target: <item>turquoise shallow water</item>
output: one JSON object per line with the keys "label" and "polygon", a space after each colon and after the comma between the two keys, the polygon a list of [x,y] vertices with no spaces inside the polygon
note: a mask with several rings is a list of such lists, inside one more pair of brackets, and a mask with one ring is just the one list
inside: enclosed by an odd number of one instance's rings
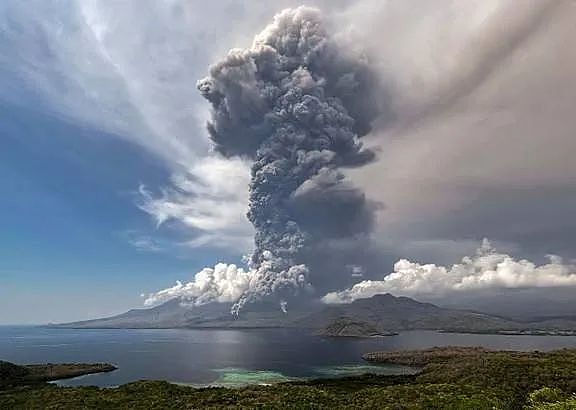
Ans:
{"label": "turquoise shallow water", "polygon": [[256,370],[252,370],[236,368],[226,368],[222,369],[215,369],[214,371],[219,375],[218,378],[209,384],[215,386],[236,387],[253,384],[270,384],[297,380],[298,378],[294,377],[290,377],[276,371]]}
{"label": "turquoise shallow water", "polygon": [[317,378],[331,378],[355,376],[366,374],[391,375],[406,374],[412,374],[416,372],[416,369],[403,366],[383,366],[359,364],[351,364],[347,365],[311,367],[308,376],[292,377],[277,371],[257,370],[252,370],[237,368],[231,368],[215,369],[214,371],[220,375],[217,379],[206,385],[229,387],[238,387],[255,384],[264,385],[290,381],[305,380]]}
{"label": "turquoise shallow water", "polygon": [[109,373],[92,375],[60,382],[64,385],[85,385],[114,386],[138,380],[163,380],[192,385],[226,385],[265,384],[298,379],[347,376],[368,373],[393,374],[404,373],[406,369],[387,366],[372,366],[361,360],[362,354],[373,351],[386,351],[424,348],[443,345],[480,346],[497,349],[520,350],[550,350],[565,347],[576,347],[576,337],[520,336],[447,334],[426,331],[405,332],[397,336],[365,339],[344,339],[315,337],[306,333],[283,329],[267,330],[146,330],[104,329],[92,330],[54,329],[27,327],[0,327],[0,359],[18,363],[75,362],[108,362],[118,366],[119,370]]}

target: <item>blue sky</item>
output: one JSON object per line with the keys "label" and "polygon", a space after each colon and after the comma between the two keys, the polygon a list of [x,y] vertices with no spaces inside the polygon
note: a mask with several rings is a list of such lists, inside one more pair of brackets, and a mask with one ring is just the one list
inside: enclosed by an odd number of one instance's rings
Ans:
{"label": "blue sky", "polygon": [[151,217],[136,206],[138,185],[144,183],[153,187],[166,183],[169,173],[160,161],[139,147],[93,129],[70,124],[41,112],[4,105],[0,109],[2,113],[0,163],[0,188],[2,195],[0,250],[0,300],[1,322],[10,323],[56,321],[83,318],[117,312],[141,305],[140,293],[153,291],[182,278],[188,277],[196,270],[213,261],[217,256],[209,252],[186,252],[171,245],[160,251],[141,249],[131,243],[140,238],[154,237],[156,242],[161,242],[164,235],[171,235],[164,242],[176,244],[177,236],[157,229]]}

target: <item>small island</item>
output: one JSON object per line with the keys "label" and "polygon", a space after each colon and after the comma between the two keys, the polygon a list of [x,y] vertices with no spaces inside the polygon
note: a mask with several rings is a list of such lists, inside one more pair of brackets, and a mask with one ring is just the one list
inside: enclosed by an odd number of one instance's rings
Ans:
{"label": "small island", "polygon": [[326,337],[342,337],[359,338],[382,337],[397,335],[399,333],[388,331],[383,331],[378,329],[373,325],[365,321],[352,319],[347,317],[341,317],[323,328],[315,332],[315,335]]}
{"label": "small island", "polygon": [[77,377],[90,374],[109,372],[116,370],[116,366],[104,363],[86,364],[82,363],[54,364],[50,363],[44,364],[18,365],[4,361],[0,361],[0,386],[5,385],[18,385],[40,383]]}

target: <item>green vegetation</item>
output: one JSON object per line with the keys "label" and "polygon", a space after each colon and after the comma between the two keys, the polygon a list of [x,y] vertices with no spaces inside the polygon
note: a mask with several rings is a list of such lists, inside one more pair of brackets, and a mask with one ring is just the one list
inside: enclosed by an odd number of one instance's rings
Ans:
{"label": "green vegetation", "polygon": [[94,387],[67,388],[50,385],[13,387],[0,391],[0,408],[47,408],[70,409],[90,408],[109,409],[129,408],[138,409],[229,408],[364,408],[399,409],[576,409],[576,349],[542,353],[499,352],[480,349],[444,348],[417,352],[372,354],[366,357],[372,361],[401,364],[409,363],[420,366],[422,371],[416,375],[390,376],[367,375],[356,377],[283,383],[270,386],[253,386],[234,389],[220,387],[199,389],[162,382],[136,382],[113,389],[101,389]]}
{"label": "green vegetation", "polygon": [[329,337],[356,337],[360,338],[365,337],[376,337],[393,336],[399,334],[394,332],[381,331],[372,324],[360,320],[356,320],[346,317],[340,317],[321,330],[315,332],[315,335]]}
{"label": "green vegetation", "polygon": [[22,366],[15,365],[15,364],[3,361],[0,361],[0,386],[4,385],[13,384],[18,381],[26,379],[31,373],[26,367]]}
{"label": "green vegetation", "polygon": [[557,388],[544,387],[530,394],[528,401],[528,409],[533,410],[571,410],[576,409],[576,394],[569,395]]}

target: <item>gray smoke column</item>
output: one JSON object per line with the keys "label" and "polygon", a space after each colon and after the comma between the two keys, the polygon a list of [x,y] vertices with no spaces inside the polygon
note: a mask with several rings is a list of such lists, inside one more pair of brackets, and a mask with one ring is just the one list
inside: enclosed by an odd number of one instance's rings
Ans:
{"label": "gray smoke column", "polygon": [[212,117],[208,129],[216,150],[225,156],[239,156],[252,160],[249,211],[247,216],[256,229],[255,250],[251,257],[250,266],[255,272],[251,290],[244,293],[233,310],[237,312],[245,303],[271,295],[280,296],[314,285],[315,264],[313,260],[314,248],[326,241],[363,235],[369,232],[373,224],[374,205],[344,177],[341,168],[362,166],[375,158],[374,152],[363,147],[359,139],[370,131],[370,124],[379,112],[376,95],[378,85],[366,62],[352,57],[335,42],[326,29],[320,11],[310,8],[286,9],[274,17],[273,23],[257,36],[250,49],[234,49],[221,61],[212,66],[208,77],[198,82],[198,90],[212,105]]}

